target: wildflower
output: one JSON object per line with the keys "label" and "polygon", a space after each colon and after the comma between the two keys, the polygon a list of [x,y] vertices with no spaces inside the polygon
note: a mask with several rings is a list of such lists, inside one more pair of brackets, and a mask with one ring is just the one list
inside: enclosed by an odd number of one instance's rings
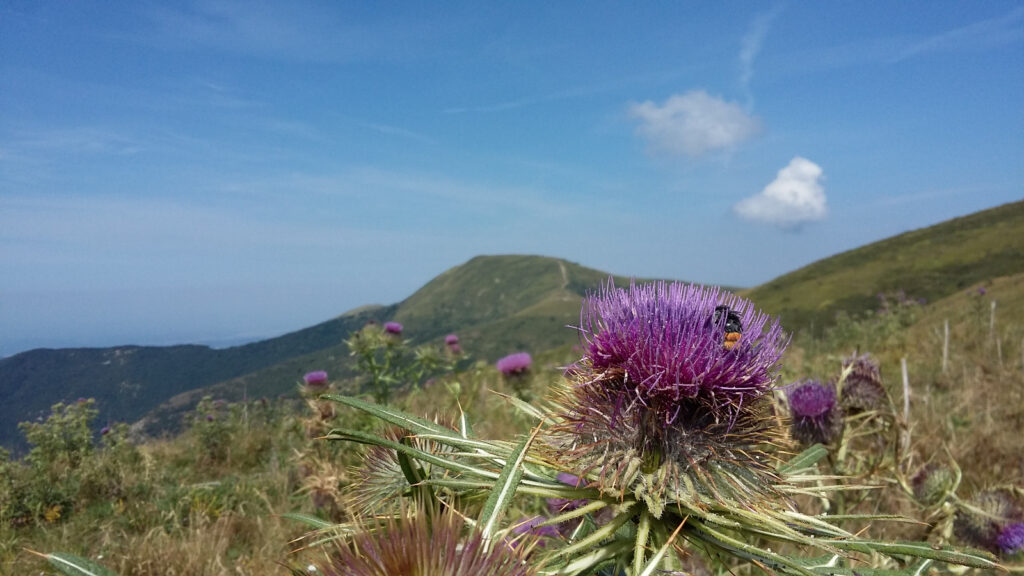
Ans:
{"label": "wildflower", "polygon": [[454,344],[450,345],[449,344],[448,349],[451,354],[457,355],[462,353],[462,350],[460,344],[456,343]]}
{"label": "wildflower", "polygon": [[110,426],[104,426],[100,431],[100,435],[104,436],[108,435],[111,431],[111,430]]}
{"label": "wildflower", "polygon": [[792,415],[792,431],[794,438],[804,445],[809,445],[817,443],[828,444],[842,433],[844,413],[838,403],[834,386],[815,381],[805,381],[791,390],[788,395],[789,404]]}
{"label": "wildflower", "polygon": [[843,369],[852,369],[842,385],[840,403],[845,410],[850,413],[855,413],[881,409],[884,405],[887,397],[882,382],[878,364],[871,360],[869,354],[854,356],[843,360]]}
{"label": "wildflower", "polygon": [[954,533],[963,540],[971,544],[993,551],[999,551],[1000,547],[999,538],[1006,525],[1024,521],[1024,512],[1008,490],[995,489],[980,492],[970,499],[966,506],[962,506],[957,512],[954,519]]}
{"label": "wildflower", "polygon": [[506,376],[511,376],[520,375],[528,371],[532,364],[532,358],[527,352],[519,352],[504,357],[498,360],[495,367]]}
{"label": "wildflower", "polygon": [[311,389],[321,389],[326,387],[328,383],[328,373],[325,371],[319,370],[321,371],[313,371],[304,375],[303,379],[307,387]]}
{"label": "wildflower", "polygon": [[528,566],[523,560],[528,546],[493,546],[489,550],[479,532],[462,537],[465,522],[459,515],[448,513],[429,517],[419,512],[414,518],[392,518],[356,534],[348,544],[340,546],[331,564],[322,568],[327,576],[390,576],[411,574],[457,576],[532,576],[537,570]]}
{"label": "wildflower", "polygon": [[[745,501],[766,493],[775,476],[764,446],[775,438],[774,419],[767,417],[770,406],[766,393],[773,385],[777,363],[787,343],[777,322],[754,310],[750,302],[714,288],[663,282],[617,290],[610,282],[602,291],[585,299],[580,328],[586,353],[576,364],[572,384],[561,397],[563,422],[557,429],[565,436],[553,439],[555,457],[569,469],[597,471],[599,489],[609,493],[634,493],[657,518],[670,500],[701,508],[724,498]],[[742,339],[726,335],[744,333]]]}
{"label": "wildflower", "polygon": [[987,294],[987,291],[985,287],[981,286],[980,285],[977,289],[977,295],[979,296],[983,296]]}
{"label": "wildflower", "polygon": [[1012,555],[1024,549],[1024,523],[1017,522],[1006,525],[1000,532],[996,542],[999,549],[1006,555]]}
{"label": "wildflower", "polygon": [[953,472],[948,467],[938,464],[928,464],[920,469],[910,480],[911,487],[915,498],[924,505],[935,505],[942,501],[948,493],[953,488],[954,480]]}
{"label": "wildflower", "polygon": [[389,334],[395,335],[397,336],[402,334],[403,329],[403,325],[397,322],[386,322],[384,326],[384,331]]}
{"label": "wildflower", "polygon": [[453,334],[448,334],[445,338],[445,344],[449,346],[455,345],[459,344],[459,338],[456,334],[452,333]]}
{"label": "wildflower", "polygon": [[211,414],[206,414],[205,418],[207,422],[211,422],[214,420],[214,416]]}

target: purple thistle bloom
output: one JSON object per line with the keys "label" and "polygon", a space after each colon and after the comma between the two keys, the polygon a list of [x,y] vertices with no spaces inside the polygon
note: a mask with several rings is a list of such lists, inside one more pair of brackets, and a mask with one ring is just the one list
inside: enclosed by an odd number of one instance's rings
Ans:
{"label": "purple thistle bloom", "polygon": [[214,416],[211,414],[207,414],[205,417],[205,418],[207,422],[211,422],[214,420]]}
{"label": "purple thistle bloom", "polygon": [[[554,457],[568,469],[593,471],[600,491],[616,495],[641,494],[655,518],[660,516],[665,506],[675,501],[700,508],[724,498],[748,503],[771,492],[777,478],[765,447],[777,439],[779,432],[771,415],[767,393],[774,384],[778,362],[788,341],[777,321],[755,310],[750,302],[715,288],[664,282],[618,289],[610,282],[584,301],[580,326],[585,356],[575,363],[570,387],[564,392],[562,422],[553,441]],[[742,477],[742,486],[733,481]]]}
{"label": "purple thistle bloom", "polygon": [[532,358],[527,352],[519,352],[504,357],[498,360],[495,367],[506,376],[520,375],[526,372],[532,366]]}
{"label": "purple thistle bloom", "polygon": [[987,294],[987,291],[985,287],[981,286],[980,285],[977,289],[977,293],[979,296],[983,296]]}
{"label": "purple thistle bloom", "polygon": [[389,334],[396,335],[401,335],[403,330],[403,325],[397,322],[392,322],[385,323],[384,328],[385,332]]}
{"label": "purple thistle bloom", "polygon": [[[994,489],[979,492],[969,500],[970,507],[964,507],[957,511],[954,521],[954,533],[961,539],[969,543],[997,553],[1003,549],[1000,539],[1008,526],[1024,521],[1024,512],[1009,489]],[[1009,541],[1017,529],[1006,536]]]}
{"label": "purple thistle bloom", "polygon": [[459,338],[456,334],[452,333],[453,334],[448,334],[445,338],[445,344],[449,346],[455,345],[459,343]]}
{"label": "purple thistle bloom", "polygon": [[798,385],[789,392],[788,398],[793,420],[793,436],[803,444],[828,443],[837,437],[842,430],[843,424],[843,413],[838,404],[834,386],[814,381],[807,381]]}
{"label": "purple thistle bloom", "polygon": [[320,370],[322,371],[316,371],[310,372],[304,375],[303,379],[306,385],[312,388],[319,388],[327,385],[328,377],[328,372]]}
{"label": "purple thistle bloom", "polygon": [[1024,523],[1010,523],[1001,530],[997,539],[996,543],[1000,550],[1006,555],[1012,555],[1024,549]]}
{"label": "purple thistle bloom", "polygon": [[[717,288],[661,282],[639,286],[632,284],[628,290],[616,288],[611,284],[585,301],[581,321],[589,361],[598,380],[610,373],[621,373],[618,386],[643,403],[659,407],[661,419],[667,423],[674,421],[680,400],[698,398],[720,405],[738,406],[767,392],[774,378],[773,368],[781,357],[786,344],[779,322],[769,323],[766,315],[755,312],[750,303],[733,295],[720,294]],[[728,316],[715,313],[720,304],[735,314],[748,337],[728,347],[725,338]]]}
{"label": "purple thistle bloom", "polygon": [[104,436],[108,435],[111,431],[111,430],[110,426],[104,426],[100,431],[100,435]]}

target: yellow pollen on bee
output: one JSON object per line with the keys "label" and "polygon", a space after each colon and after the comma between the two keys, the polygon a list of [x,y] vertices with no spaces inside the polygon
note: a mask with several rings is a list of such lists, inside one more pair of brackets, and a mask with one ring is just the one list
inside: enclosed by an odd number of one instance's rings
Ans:
{"label": "yellow pollen on bee", "polygon": [[731,350],[737,343],[741,338],[742,334],[738,332],[730,332],[725,335],[724,347],[728,350]]}

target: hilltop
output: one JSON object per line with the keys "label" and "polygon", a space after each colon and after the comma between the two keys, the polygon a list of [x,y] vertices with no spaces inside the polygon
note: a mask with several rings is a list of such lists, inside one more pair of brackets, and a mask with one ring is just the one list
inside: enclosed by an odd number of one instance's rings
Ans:
{"label": "hilltop", "polygon": [[1015,202],[954,219],[929,227],[908,232],[818,261],[741,293],[769,313],[781,316],[784,325],[791,331],[814,328],[816,332],[833,322],[838,311],[855,312],[874,309],[878,303],[877,294],[902,291],[909,297],[934,302],[971,286],[997,278],[1024,272],[1024,202]]}

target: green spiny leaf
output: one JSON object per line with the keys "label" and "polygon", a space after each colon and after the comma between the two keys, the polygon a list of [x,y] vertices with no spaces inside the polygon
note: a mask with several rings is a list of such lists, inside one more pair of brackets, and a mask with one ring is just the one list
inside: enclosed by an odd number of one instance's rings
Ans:
{"label": "green spiny leaf", "polygon": [[541,427],[536,427],[533,432],[518,445],[506,463],[484,506],[480,521],[481,533],[484,539],[491,539],[499,521],[511,503],[512,498],[522,477],[523,471],[522,465],[528,448],[539,433]]}

